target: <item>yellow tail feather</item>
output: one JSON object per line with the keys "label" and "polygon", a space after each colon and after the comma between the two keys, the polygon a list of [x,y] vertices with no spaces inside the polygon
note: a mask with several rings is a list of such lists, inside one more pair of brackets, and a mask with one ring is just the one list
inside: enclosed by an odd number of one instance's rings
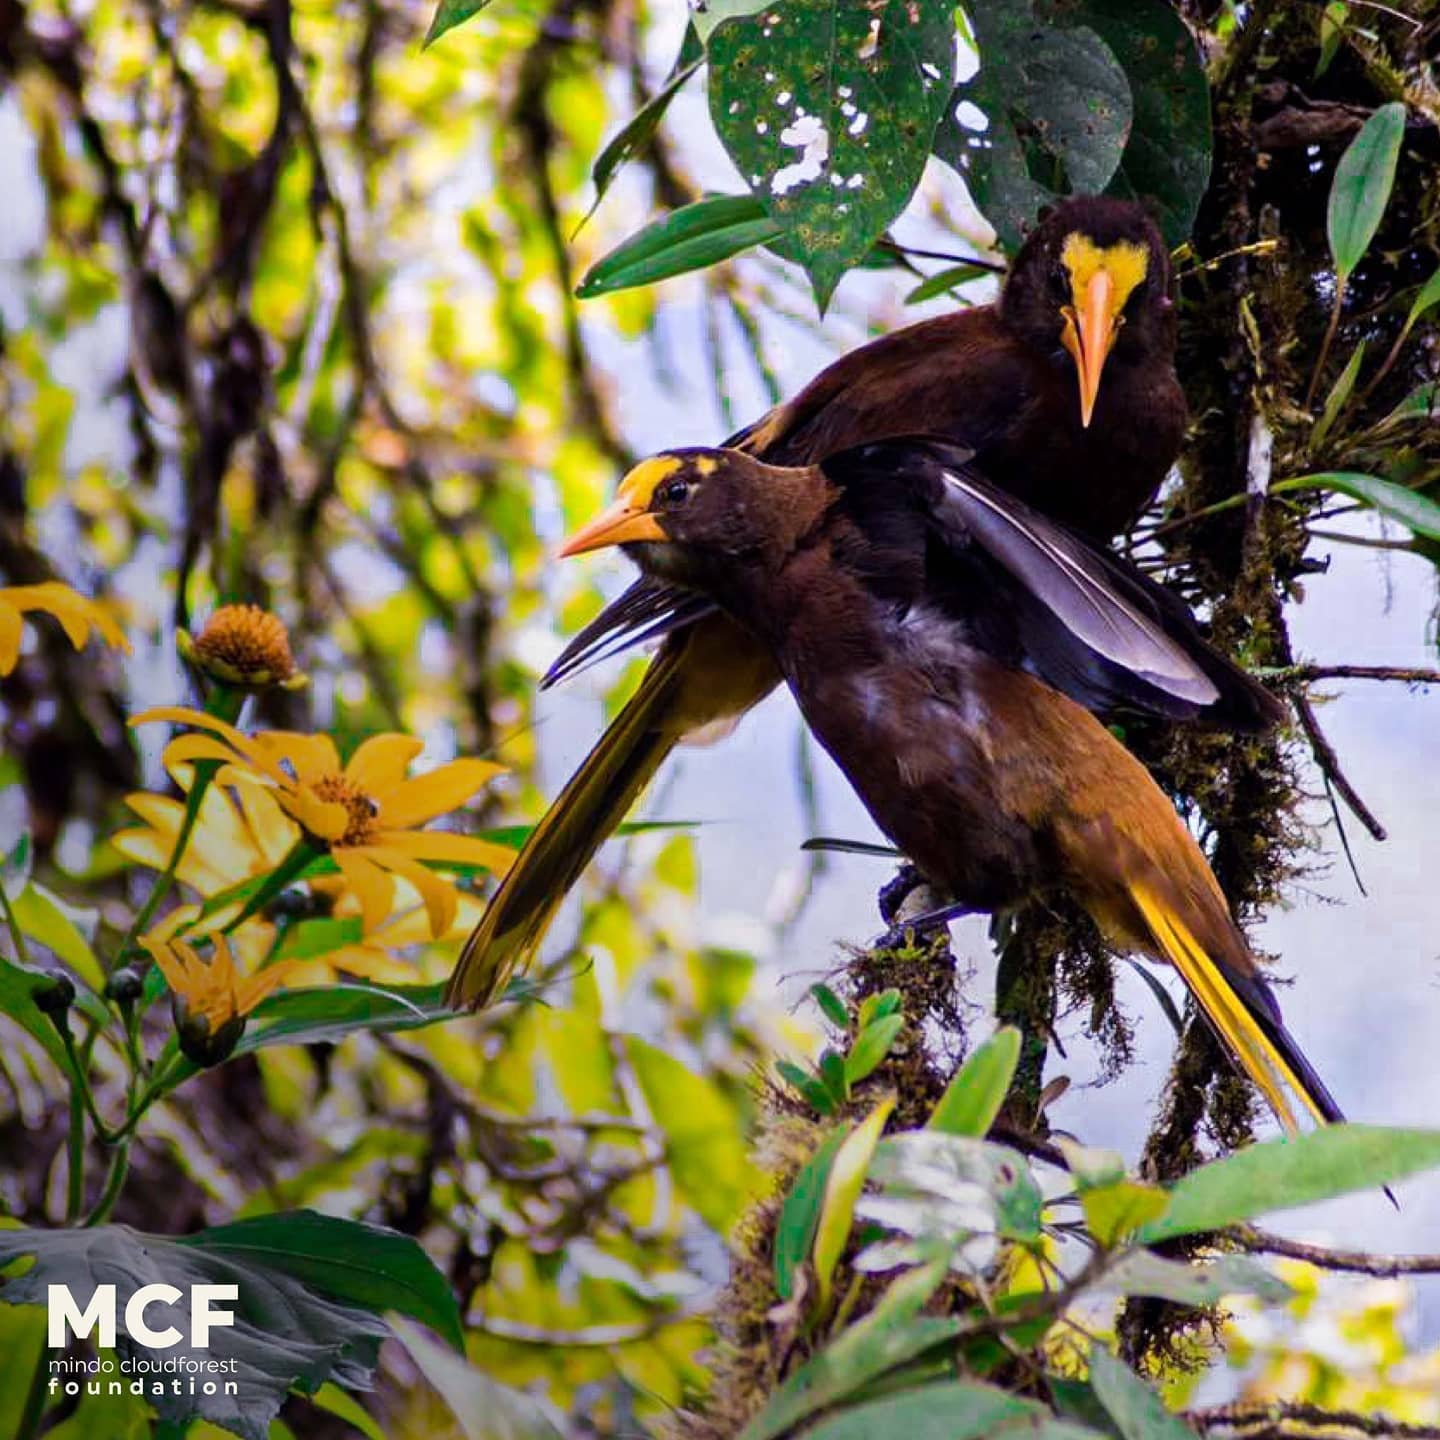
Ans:
{"label": "yellow tail feather", "polygon": [[1131,896],[1144,917],[1154,941],[1178,973],[1247,1075],[1258,1086],[1287,1134],[1298,1134],[1298,1125],[1284,1087],[1301,1098],[1318,1123],[1327,1123],[1325,1115],[1301,1080],[1257,1022],[1214,960],[1208,955],[1182,920],[1156,895],[1140,885],[1131,887]]}
{"label": "yellow tail feather", "polygon": [[684,649],[668,645],[650,666],[636,691],[536,826],[464,947],[447,986],[446,1001],[450,1006],[479,1008],[494,1001],[510,977],[532,959],[560,906],[603,842],[614,832],[679,737],[679,730],[666,722]]}

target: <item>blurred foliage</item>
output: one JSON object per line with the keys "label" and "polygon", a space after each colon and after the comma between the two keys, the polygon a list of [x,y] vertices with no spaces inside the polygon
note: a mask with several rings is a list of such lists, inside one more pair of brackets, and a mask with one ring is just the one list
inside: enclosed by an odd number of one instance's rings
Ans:
{"label": "blurred foliage", "polygon": [[[756,1072],[803,1041],[755,990],[752,957],[696,944],[694,840],[664,828],[628,842],[625,865],[596,877],[552,964],[478,1019],[449,1015],[437,984],[538,801],[532,703],[537,662],[601,604],[595,584],[544,563],[553,536],[592,510],[630,454],[615,372],[644,368],[687,425],[700,368],[722,425],[733,425],[737,374],[775,399],[773,359],[853,265],[891,267],[911,301],[949,303],[999,266],[974,216],[943,213],[931,153],[950,159],[1010,245],[1046,195],[1106,186],[1155,200],[1176,242],[1190,230],[1210,169],[1204,55],[1222,76],[1247,43],[1232,6],[997,0],[968,17],[993,66],[952,93],[956,39],[946,7],[913,6],[894,33],[846,6],[713,0],[704,17],[599,0],[415,4],[273,0],[0,0],[0,148],[12,188],[0,232],[0,1204],[9,1298],[29,1299],[48,1273],[84,1279],[87,1253],[132,1279],[242,1264],[257,1297],[243,1341],[265,1383],[246,1411],[165,1412],[190,1435],[268,1434],[632,1434],[701,1412],[715,1372],[736,1393],[727,1324],[745,1319],[746,1421],[808,1365],[841,1377],[833,1402],[893,1377],[892,1322],[921,1326],[909,1361],[930,1366],[939,1326],[972,1325],[963,1364],[976,1390],[1017,1357],[1069,1406],[1053,1435],[1148,1423],[1155,1397],[1121,1366],[1087,1365],[1058,1275],[1087,1246],[1140,1293],[1204,1304],[1247,1285],[1146,1255],[1139,1226],[1173,1218],[1182,1193],[1068,1156],[1074,1194],[1041,1196],[1026,1158],[988,1142],[1019,1054],[1008,1031],[975,1050],[922,1130],[917,1037],[933,1018],[892,983],[851,999],[817,993],[835,1038],[772,1089]],[[1315,364],[1324,428],[1273,407],[1291,503],[1339,490],[1432,541],[1434,375],[1419,369],[1440,289],[1418,186],[1392,185],[1419,161],[1389,109],[1391,164],[1346,167],[1375,223],[1344,231],[1349,295]],[[0,1304],[0,1437],[143,1435],[154,1421],[144,1400],[49,1396],[38,1307]],[[1410,1405],[1390,1311],[1371,1322],[1383,1372],[1361,1396],[1312,1375],[1305,1341],[1234,1332],[1250,1391],[1342,1404]],[[1334,4],[1306,21],[1306,64],[1422,114],[1387,55],[1433,40],[1433,20],[1393,40]],[[717,131],[751,195],[707,196],[665,112],[703,68]],[[275,628],[207,640],[205,625],[237,604],[263,605],[288,627],[285,654],[246,655]],[[1363,1173],[1311,1181],[1312,1196],[1400,1170],[1426,1139],[1371,1136]],[[1299,1180],[1267,1155],[1222,1218],[1244,1218]],[[758,113],[768,64],[830,136]],[[929,256],[888,233],[905,208],[963,251]],[[815,80],[816,46],[832,20],[852,43],[844,68]],[[890,293],[841,313],[857,334],[902,314]],[[966,1404],[952,1343],[925,1406]],[[1227,517],[1235,486],[1186,500],[1185,517]],[[1059,82],[1083,65],[1109,98],[1097,108]],[[1349,111],[1321,139],[1337,157],[1364,125]],[[780,176],[808,154],[833,178],[823,188]],[[934,1150],[953,1164],[943,1194],[917,1161]],[[1256,96],[1278,135],[1300,107]],[[998,1402],[1038,1433],[1030,1393]],[[1000,78],[1030,24],[1045,42]],[[682,291],[643,286],[703,266]],[[990,128],[960,124],[967,98]]]}

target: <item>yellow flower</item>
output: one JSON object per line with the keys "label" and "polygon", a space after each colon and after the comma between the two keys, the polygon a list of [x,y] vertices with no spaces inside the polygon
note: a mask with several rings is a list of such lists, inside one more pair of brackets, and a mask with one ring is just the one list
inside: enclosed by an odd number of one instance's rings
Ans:
{"label": "yellow flower", "polygon": [[181,656],[217,681],[241,688],[262,689],[274,686],[290,690],[302,688],[309,680],[295,665],[286,626],[277,616],[255,605],[227,605],[215,610],[196,638],[181,630],[176,637]]}
{"label": "yellow flower", "polygon": [[287,980],[292,967],[289,962],[277,962],[248,976],[239,974],[226,937],[216,935],[211,960],[202,960],[196,950],[185,941],[144,936],[139,940],[161,970],[174,998],[174,1011],[182,1052],[201,1065],[214,1065],[228,1056],[243,1031],[245,1018],[264,999]]}
{"label": "yellow flower", "polygon": [[110,645],[127,653],[131,647],[111,615],[100,605],[58,581],[25,586],[0,588],[0,676],[8,675],[18,663],[22,636],[22,614],[43,610],[55,617],[76,649],[83,649],[93,628]]}
{"label": "yellow flower", "polygon": [[183,707],[161,707],[134,718],[133,724],[168,721],[210,733],[180,735],[166,748],[165,763],[171,767],[207,759],[222,764],[215,781],[223,786],[257,778],[268,786],[281,810],[298,824],[312,842],[330,851],[346,888],[358,898],[365,932],[376,929],[394,909],[396,876],[417,890],[426,908],[432,939],[449,931],[456,917],[457,895],[454,884],[441,879],[425,864],[477,866],[502,874],[514,858],[511,848],[480,838],[418,828],[467,801],[504,767],[475,759],[457,759],[420,776],[408,776],[409,765],[423,748],[422,742],[402,734],[381,734],[365,740],[343,766],[330,736],[268,730],[249,737],[216,717]]}

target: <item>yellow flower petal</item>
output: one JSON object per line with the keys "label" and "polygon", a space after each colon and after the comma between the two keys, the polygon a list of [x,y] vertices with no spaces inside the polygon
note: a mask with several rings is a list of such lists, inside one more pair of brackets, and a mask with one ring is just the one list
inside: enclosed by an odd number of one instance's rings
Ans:
{"label": "yellow flower petal", "polygon": [[240,812],[252,845],[264,859],[268,868],[275,868],[289,852],[298,838],[297,826],[284,812],[271,790],[257,776],[237,771],[231,778]]}
{"label": "yellow flower petal", "polygon": [[466,758],[447,763],[425,774],[404,781],[382,797],[376,796],[380,803],[379,825],[388,830],[414,828],[453,810],[468,800],[504,768],[491,762]]}
{"label": "yellow flower petal", "polygon": [[394,848],[415,859],[481,866],[496,874],[504,874],[513,862],[516,852],[508,847],[488,840],[442,831],[381,831],[372,843]]}
{"label": "yellow flower petal", "polygon": [[278,782],[286,782],[288,778],[275,762],[274,758],[259,742],[260,736],[253,740],[225,721],[189,707],[163,706],[149,709],[131,718],[129,725],[136,726],[150,723],[167,722],[207,732],[225,742],[236,753],[226,759],[240,758]]}
{"label": "yellow flower petal", "polygon": [[389,915],[393,906],[395,883],[392,877],[376,865],[361,851],[351,848],[339,848],[332,852],[348,887],[360,902],[363,929],[367,932],[377,928]]}
{"label": "yellow flower petal", "polygon": [[325,842],[334,842],[343,838],[349,826],[350,817],[346,807],[338,802],[321,800],[307,788],[302,787],[293,791],[283,792],[276,798],[282,809],[310,834]]}
{"label": "yellow flower petal", "polygon": [[60,623],[71,643],[78,651],[86,644],[92,629],[98,631],[104,640],[112,646],[128,653],[130,646],[123,632],[108,611],[101,605],[60,582],[48,581],[36,585],[12,587],[0,591],[0,598],[8,609],[15,612],[42,611],[50,614]]}
{"label": "yellow flower petal", "polygon": [[391,846],[372,845],[335,853],[337,860],[342,853],[360,854],[408,881],[420,895],[429,916],[431,936],[436,938],[450,928],[456,909],[456,893],[453,886]]}
{"label": "yellow flower petal", "polygon": [[269,758],[269,762],[278,768],[278,761],[285,761],[292,767],[295,777],[302,781],[313,779],[322,774],[337,773],[341,770],[339,756],[332,739],[326,734],[308,734],[290,731],[265,731],[255,736],[255,743]]}
{"label": "yellow flower petal", "polygon": [[23,630],[22,618],[19,611],[4,600],[5,591],[0,591],[0,676],[8,675],[15,667],[19,659]]}
{"label": "yellow flower petal", "polygon": [[366,738],[356,750],[343,770],[346,779],[378,800],[391,787],[404,781],[409,764],[424,750],[423,742],[410,735],[387,733]]}
{"label": "yellow flower petal", "polygon": [[277,988],[288,983],[294,968],[294,961],[278,961],[261,970],[239,984],[235,992],[236,1014],[247,1015]]}

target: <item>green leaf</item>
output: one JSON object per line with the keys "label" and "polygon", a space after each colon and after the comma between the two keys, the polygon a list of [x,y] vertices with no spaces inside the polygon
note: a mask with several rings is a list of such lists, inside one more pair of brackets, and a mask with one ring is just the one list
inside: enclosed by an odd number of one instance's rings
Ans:
{"label": "green leaf", "polygon": [[718,26],[727,20],[755,15],[774,0],[694,0],[691,6],[692,23],[702,41],[708,43],[711,35]]}
{"label": "green leaf", "polygon": [[1320,52],[1314,73],[1315,80],[1321,78],[1331,65],[1346,34],[1350,7],[1342,0],[1329,0],[1321,14],[1319,25],[1319,36]]}
{"label": "green leaf", "polygon": [[1353,472],[1320,472],[1279,481],[1270,487],[1270,494],[1283,494],[1311,490],[1326,490],[1348,495],[1426,539],[1440,540],[1440,504],[1408,488],[1372,475]]}
{"label": "green leaf", "polygon": [[1133,101],[1133,126],[1116,175],[1107,192],[1144,202],[1156,218],[1166,242],[1174,248],[1188,238],[1209,183],[1212,152],[1210,95],[1203,62],[1194,35],[1168,0],[1051,0],[1050,13],[1098,33],[1126,72]]}
{"label": "green leaf", "polygon": [[[1046,1411],[1034,1401],[1020,1399],[987,1385],[963,1381],[953,1381],[906,1391],[852,1407],[804,1432],[807,1440],[871,1440],[880,1436],[904,1436],[906,1440],[982,1440],[1001,1433],[999,1428],[1013,1421],[1045,1417]],[[1035,1432],[1026,1427],[1016,1433],[1030,1435]]]}
{"label": "green leaf", "polygon": [[47,1015],[38,1009],[33,998],[36,991],[49,989],[54,982],[51,976],[41,971],[16,964],[0,956],[0,1015],[9,1016],[37,1041],[53,1063],[65,1074],[70,1074],[69,1062],[56,1028]]}
{"label": "green leaf", "polygon": [[1327,230],[1338,283],[1343,286],[1370,245],[1380,225],[1392,191],[1405,126],[1406,108],[1402,102],[1393,102],[1377,108],[1347,148],[1336,167],[1329,196]]}
{"label": "green leaf", "polygon": [[1440,269],[1437,269],[1417,294],[1408,313],[1403,329],[1403,334],[1407,334],[1419,320],[1440,302]]}
{"label": "green leaf", "polygon": [[1160,1218],[1168,1208],[1169,1195],[1163,1188],[1126,1179],[1097,1187],[1080,1189],[1080,1197],[1088,1228],[1096,1240],[1104,1247],[1111,1247],[1143,1226]]}
{"label": "green leaf", "polygon": [[704,54],[695,41],[695,30],[691,26],[686,32],[681,52],[668,80],[626,123],[604,147],[594,162],[591,176],[597,192],[592,210],[600,204],[618,170],[636,155],[653,137],[673,98],[704,62]]}
{"label": "green leaf", "polygon": [[864,1029],[874,1020],[897,1013],[900,1009],[902,997],[896,988],[888,988],[881,992],[868,995],[861,1002],[858,1013],[858,1029]]}
{"label": "green leaf", "polygon": [[819,1113],[826,1116],[833,1115],[837,1107],[827,1087],[822,1081],[800,1066],[791,1062],[782,1060],[776,1062],[777,1073],[793,1088]]}
{"label": "green leaf", "polygon": [[847,1084],[854,1085],[867,1077],[883,1062],[905,1024],[905,1016],[897,1014],[889,1014],[878,1018],[861,1030],[844,1061],[844,1074]]}
{"label": "green leaf", "polygon": [[831,1132],[797,1174],[783,1205],[775,1228],[774,1259],[776,1291],[782,1300],[789,1300],[793,1293],[796,1274],[809,1256],[831,1167],[836,1154],[847,1133],[838,1128]]}
{"label": "green leaf", "polygon": [[709,39],[711,117],[728,154],[804,264],[823,313],[843,273],[861,261],[908,203],[919,180],[952,85],[955,53],[954,6],[946,0],[886,0],[877,8],[830,0],[786,0],[785,4],[719,25]]}
{"label": "green leaf", "polygon": [[282,991],[267,998],[253,1011],[246,1031],[235,1048],[240,1055],[275,1044],[303,1044],[335,1042],[356,1031],[386,1032],[411,1030],[456,1017],[456,1013],[443,1003],[444,984],[380,987],[359,983]]}
{"label": "green leaf", "polygon": [[1430,381],[1420,385],[1402,400],[1385,418],[1383,423],[1388,424],[1395,421],[1421,418],[1432,419],[1440,412],[1440,382]]}
{"label": "green leaf", "polygon": [[[1131,86],[1110,47],[1089,27],[1056,28],[1037,19],[1028,0],[1002,0],[970,10],[980,51],[980,68],[971,80],[957,85],[936,138],[935,152],[963,175],[976,203],[1008,249],[1017,249],[1042,206],[1069,192],[1099,193],[1116,174],[1132,128]],[[980,107],[989,122],[983,131],[970,130],[958,116],[965,102]]]}
{"label": "green leaf", "polygon": [[983,1138],[995,1121],[1010,1087],[1019,1060],[1022,1038],[1018,1028],[1007,1026],[998,1030],[976,1049],[952,1078],[927,1123],[927,1128],[954,1135]]}
{"label": "green leaf", "polygon": [[827,1047],[822,1053],[818,1063],[818,1069],[821,1081],[836,1104],[843,1104],[850,1096],[845,1060],[839,1053],[832,1048]]}
{"label": "green leaf", "polygon": [[1176,1236],[1221,1229],[1272,1211],[1291,1209],[1359,1190],[1377,1190],[1417,1172],[1440,1166],[1440,1131],[1405,1129],[1338,1123],[1295,1138],[1282,1138],[1258,1144],[1192,1171],[1173,1188],[1169,1212],[1137,1233],[1141,1244],[1150,1244]]}
{"label": "green leaf", "polygon": [[387,1228],[301,1209],[245,1219],[179,1239],[176,1243],[291,1276],[311,1290],[374,1312],[396,1311],[428,1325],[457,1349],[463,1349],[463,1328],[459,1309],[447,1281],[415,1239]]}
{"label": "green leaf", "polygon": [[666,1138],[666,1158],[678,1189],[701,1218],[719,1232],[726,1232],[746,1201],[752,1176],[740,1119],[731,1103],[711,1080],[692,1071],[664,1051],[635,1037],[626,1037],[626,1049],[656,1123]]}
{"label": "green leaf", "polygon": [[26,935],[44,946],[95,991],[103,990],[105,975],[91,943],[98,920],[98,911],[73,907],[33,880],[12,902],[16,922]]}
{"label": "green leaf", "polygon": [[0,859],[0,888],[8,899],[15,899],[23,892],[29,883],[33,859],[33,844],[28,830],[22,830],[14,844]]}
{"label": "green leaf", "polygon": [[980,1187],[993,1203],[998,1230],[1003,1235],[1026,1243],[1040,1240],[1043,1195],[1023,1157],[1007,1147],[966,1136],[942,1133],[929,1128],[895,1134],[880,1146],[871,1177],[888,1191],[952,1199],[966,1185]]}
{"label": "green leaf", "polygon": [[1262,1264],[1246,1256],[1228,1255],[1207,1263],[1167,1260],[1147,1250],[1136,1250],[1125,1255],[1104,1274],[1099,1288],[1129,1296],[1146,1296],[1197,1307],[1214,1304],[1233,1294],[1254,1294],[1270,1303],[1282,1303],[1292,1297],[1292,1288]]}
{"label": "green leaf", "polygon": [[[894,1306],[882,1311],[878,1310],[845,1327],[838,1337],[786,1380],[742,1432],[739,1440],[774,1440],[817,1411],[832,1406],[884,1374],[954,1340],[964,1323],[959,1317],[916,1316],[907,1306]],[[927,1296],[917,1290],[922,1304]]]}
{"label": "green leaf", "polygon": [[751,196],[720,195],[696,201],[642,228],[601,259],[586,273],[575,291],[578,298],[589,299],[629,288],[650,284],[721,262],[745,250],[774,239],[782,233],[780,225],[766,214],[763,206]]}
{"label": "green leaf", "polygon": [[491,0],[440,0],[421,48],[427,48],[443,35],[472,18],[489,4]]}
{"label": "green leaf", "polygon": [[848,1029],[850,1022],[850,1016],[845,1004],[829,986],[822,983],[817,983],[811,987],[810,993],[825,1016],[833,1025],[842,1030]]}
{"label": "green leaf", "polygon": [[982,267],[971,264],[959,264],[942,270],[930,276],[904,297],[905,304],[918,304],[944,294],[948,294],[965,284],[991,276],[992,272]]}
{"label": "green leaf", "polygon": [[1345,366],[1326,399],[1321,416],[1313,428],[1309,441],[1309,447],[1312,453],[1320,447],[1350,397],[1359,374],[1366,346],[1362,340],[1356,346]]}
{"label": "green leaf", "polygon": [[[380,1344],[389,1331],[383,1321],[364,1307],[342,1303],[314,1291],[295,1276],[254,1257],[209,1251],[204,1244],[205,1231],[180,1241],[115,1225],[45,1231],[26,1229],[0,1230],[0,1267],[31,1254],[36,1263],[24,1274],[5,1281],[4,1300],[17,1305],[46,1305],[50,1285],[67,1285],[83,1307],[99,1284],[115,1284],[119,1323],[123,1328],[125,1303],[145,1284],[166,1283],[188,1297],[170,1306],[154,1303],[147,1308],[147,1320],[155,1329],[175,1325],[184,1338],[164,1351],[152,1351],[120,1330],[115,1347],[123,1360],[142,1358],[185,1362],[234,1361],[233,1372],[218,1375],[216,1394],[174,1394],[161,1387],[148,1397],[163,1420],[181,1428],[198,1415],[249,1440],[265,1440],[268,1426],[292,1386],[310,1394],[329,1379],[346,1388],[366,1388],[377,1361]],[[189,1317],[190,1287],[201,1284],[235,1285],[239,1296],[216,1305],[233,1313],[233,1324],[211,1329],[208,1350],[193,1347]],[[232,1382],[237,1393],[225,1393]]]}
{"label": "green leaf", "polygon": [[337,918],[330,917],[305,920],[289,926],[274,954],[274,960],[315,958],[332,953],[344,946],[359,943],[363,938],[363,923],[357,915]]}
{"label": "green leaf", "polygon": [[818,1284],[818,1309],[822,1314],[828,1306],[834,1271],[850,1234],[856,1202],[863,1187],[885,1124],[894,1107],[894,1097],[886,1097],[847,1135],[837,1151],[826,1181],[824,1195],[816,1227],[812,1256]]}
{"label": "green leaf", "polygon": [[1125,1440],[1194,1440],[1194,1432],[1166,1408],[1159,1395],[1100,1344],[1095,1344],[1090,1351],[1090,1383],[1095,1393],[1115,1423]]}
{"label": "green leaf", "polygon": [[368,1440],[388,1440],[380,1425],[359,1402],[331,1382],[326,1382],[309,1399],[311,1404],[341,1420],[361,1433]]}
{"label": "green leaf", "polygon": [[558,1418],[553,1416],[543,1401],[501,1384],[472,1366],[460,1355],[431,1341],[423,1330],[398,1315],[390,1318],[390,1324],[425,1378],[450,1409],[467,1440],[561,1440],[563,1432]]}

